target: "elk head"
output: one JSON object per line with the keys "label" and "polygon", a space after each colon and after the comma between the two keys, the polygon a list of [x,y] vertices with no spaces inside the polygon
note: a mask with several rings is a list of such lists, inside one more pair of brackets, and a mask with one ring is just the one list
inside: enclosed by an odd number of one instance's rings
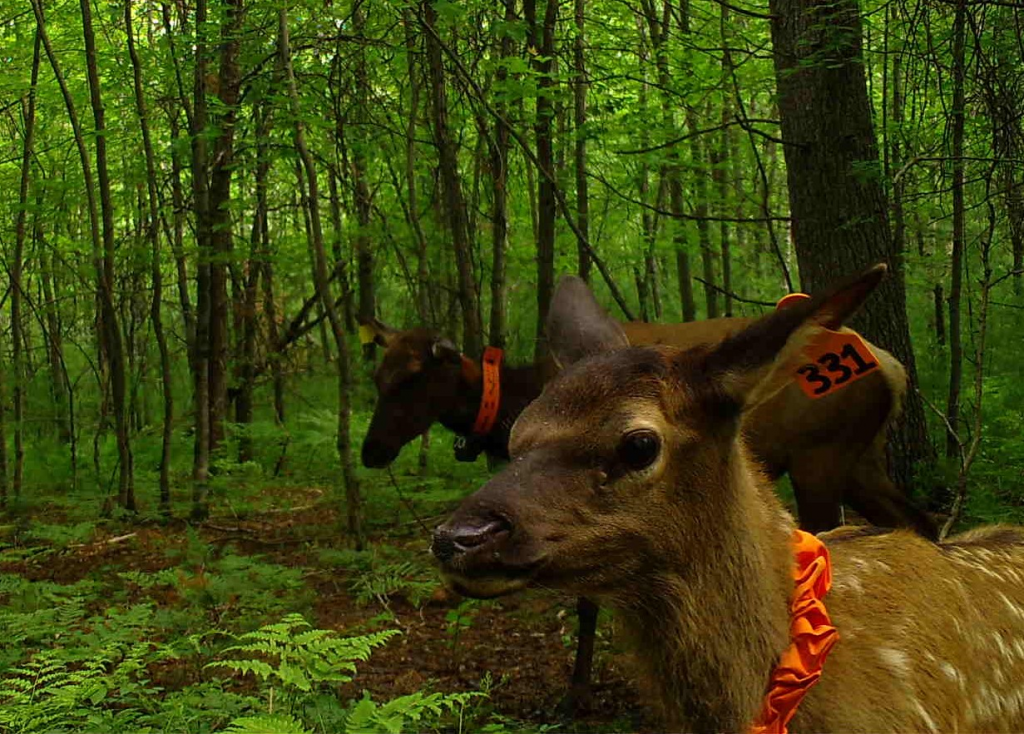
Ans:
{"label": "elk head", "polygon": [[417,328],[404,331],[395,330],[375,319],[364,324],[372,331],[376,343],[386,349],[374,376],[378,397],[370,425],[362,447],[362,460],[365,467],[382,469],[394,461],[403,446],[421,434],[453,408],[464,382],[479,378],[477,366],[465,359],[451,341],[426,328]]}
{"label": "elk head", "polygon": [[640,605],[650,584],[678,583],[704,587],[709,567],[728,562],[736,576],[766,573],[775,561],[744,548],[735,539],[790,523],[764,482],[758,482],[739,435],[740,414],[789,382],[806,339],[822,327],[839,328],[881,280],[887,268],[879,265],[820,295],[766,316],[721,343],[682,351],[668,347],[629,347],[620,326],[605,313],[582,281],[568,276],[561,281],[552,301],[547,327],[551,349],[564,370],[520,416],[511,433],[509,466],[475,493],[434,533],[432,549],[449,584],[466,595],[482,597],[501,595],[534,583],[628,608]]}

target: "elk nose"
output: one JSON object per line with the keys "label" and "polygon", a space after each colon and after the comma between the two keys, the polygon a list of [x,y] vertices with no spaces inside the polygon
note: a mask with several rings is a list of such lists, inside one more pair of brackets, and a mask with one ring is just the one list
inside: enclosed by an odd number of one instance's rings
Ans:
{"label": "elk nose", "polygon": [[508,522],[501,518],[482,521],[482,524],[467,523],[452,527],[440,526],[434,531],[431,547],[432,554],[442,563],[449,563],[457,556],[471,550],[482,546],[498,538],[510,530],[510,526]]}

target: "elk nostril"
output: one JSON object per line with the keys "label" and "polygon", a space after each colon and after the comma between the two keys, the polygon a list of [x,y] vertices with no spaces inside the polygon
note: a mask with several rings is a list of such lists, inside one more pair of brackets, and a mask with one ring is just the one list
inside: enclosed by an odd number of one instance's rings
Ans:
{"label": "elk nostril", "polygon": [[509,526],[506,521],[499,519],[493,519],[480,526],[465,526],[457,527],[451,531],[452,539],[456,545],[466,550],[477,547],[484,544],[504,530],[508,530]]}
{"label": "elk nostril", "polygon": [[482,546],[498,537],[501,533],[510,530],[510,525],[505,519],[491,519],[479,525],[469,524],[446,528],[442,526],[436,529],[433,535],[431,550],[434,556],[443,563],[449,562],[457,556],[470,550]]}

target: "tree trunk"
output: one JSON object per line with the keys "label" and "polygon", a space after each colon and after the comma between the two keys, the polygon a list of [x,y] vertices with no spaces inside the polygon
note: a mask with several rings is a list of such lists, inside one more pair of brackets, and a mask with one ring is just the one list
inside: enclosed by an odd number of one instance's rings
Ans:
{"label": "tree trunk", "polygon": [[[8,505],[9,488],[8,469],[8,455],[6,429],[7,395],[6,380],[0,379],[0,508],[6,509]],[[2,368],[2,361],[0,361],[0,368]]]}
{"label": "tree trunk", "polygon": [[524,0],[524,17],[527,25],[530,47],[538,51],[531,55],[531,67],[538,78],[537,85],[535,131],[538,174],[538,223],[536,247],[537,277],[537,329],[536,354],[538,358],[546,354],[546,340],[544,336],[544,327],[554,287],[554,258],[556,209],[553,125],[554,111],[551,95],[554,85],[552,64],[554,55],[554,33],[557,16],[558,0],[547,0],[542,25],[537,23],[536,0]]}
{"label": "tree trunk", "polygon": [[731,235],[730,226],[726,220],[732,212],[731,202],[736,201],[738,191],[730,191],[730,166],[733,147],[732,107],[730,94],[731,82],[734,73],[730,45],[731,41],[729,13],[729,8],[725,5],[720,5],[720,34],[722,42],[722,74],[724,82],[722,93],[720,122],[722,126],[712,160],[712,177],[717,185],[719,202],[718,211],[722,218],[719,224],[719,237],[723,298],[722,316],[732,317]]}
{"label": "tree trunk", "polygon": [[195,425],[192,506],[191,517],[196,520],[204,519],[208,513],[207,499],[210,458],[209,366],[210,360],[210,273],[211,269],[209,197],[209,155],[206,129],[208,121],[207,104],[207,0],[195,0],[195,63],[193,93],[194,105],[191,134],[192,144],[191,154],[193,206],[195,218],[197,251],[196,302],[193,371],[193,400]]}
{"label": "tree trunk", "polygon": [[[499,348],[505,348],[506,314],[506,251],[508,244],[508,208],[507,201],[510,130],[507,124],[509,109],[501,88],[508,82],[508,69],[502,62],[496,70],[496,85],[499,91],[499,97],[495,107],[499,117],[494,123],[494,139],[491,147],[492,203],[492,262],[491,283],[490,344]],[[509,58],[513,52],[513,40],[509,31],[505,30],[501,35],[499,54],[502,59]],[[509,29],[516,19],[516,0],[504,0],[505,10],[504,19]]]}
{"label": "tree trunk", "polygon": [[288,33],[287,9],[283,4],[279,11],[279,49],[288,85],[295,125],[295,144],[301,158],[306,179],[311,230],[310,245],[313,263],[313,274],[320,300],[331,327],[338,353],[338,423],[337,448],[341,465],[346,496],[348,530],[358,550],[362,550],[364,542],[361,498],[352,460],[350,434],[350,417],[351,379],[348,349],[341,320],[338,316],[330,293],[328,264],[319,213],[319,194],[314,159],[307,147],[292,63]]}
{"label": "tree trunk", "polygon": [[890,9],[886,32],[888,37],[894,39],[896,48],[891,50],[893,60],[891,85],[892,89],[892,124],[888,127],[888,169],[885,177],[892,182],[893,240],[894,250],[902,257],[906,249],[906,229],[904,203],[905,184],[903,175],[896,175],[901,173],[902,161],[901,141],[904,112],[902,68],[903,45],[898,32],[893,33],[890,28],[898,18],[899,9],[893,5]]}
{"label": "tree trunk", "polygon": [[[84,184],[93,264],[97,275],[98,289],[102,289],[101,239],[92,170],[84,136],[73,99],[47,34],[41,0],[33,0],[32,5],[37,27],[37,33],[41,40],[62,95],[72,129],[82,171]],[[72,439],[71,452],[73,475],[77,479],[77,468],[72,387],[68,381],[70,430]],[[0,460],[2,460],[2,480],[5,487],[7,480],[7,462],[6,439],[0,436]],[[6,409],[6,395],[0,395],[0,414]],[[104,340],[101,328],[98,341],[102,344]],[[99,381],[102,389],[103,385],[102,375]],[[102,300],[97,296],[97,301]]]}
{"label": "tree trunk", "polygon": [[[792,232],[804,289],[815,291],[834,281],[837,273],[852,273],[873,262],[888,261],[893,271],[853,323],[870,340],[891,351],[906,366],[911,385],[916,384],[916,369],[909,332],[901,254],[894,251],[888,227],[888,207],[881,179],[861,51],[861,20],[855,0],[827,3],[822,0],[771,0],[774,59],[792,219]],[[893,439],[894,477],[901,486],[908,487],[915,468],[933,459],[921,402],[915,391],[907,391],[903,418]],[[875,167],[874,176],[864,171]]]}
{"label": "tree trunk", "polygon": [[467,228],[467,215],[458,168],[457,150],[449,129],[445,73],[438,33],[436,12],[430,0],[424,0],[420,6],[421,18],[424,28],[427,66],[430,79],[434,138],[438,151],[438,162],[447,218],[458,275],[458,297],[462,312],[463,330],[463,350],[468,354],[476,356],[482,353],[482,330],[479,318],[478,300]]}
{"label": "tree trunk", "polygon": [[161,513],[168,517],[171,513],[169,480],[173,423],[173,399],[170,357],[162,320],[162,278],[159,241],[158,186],[156,171],[156,161],[149,129],[149,120],[142,83],[141,66],[135,46],[133,24],[131,12],[131,0],[125,0],[124,14],[128,48],[132,65],[136,110],[141,131],[146,162],[148,205],[148,219],[146,232],[150,242],[152,285],[153,290],[150,309],[150,316],[159,353],[164,414],[162,428],[161,457],[159,471],[159,502]]}
{"label": "tree trunk", "polygon": [[113,205],[107,164],[105,114],[102,102],[90,0],[81,0],[80,5],[86,54],[87,74],[94,120],[96,166],[102,216],[102,256],[99,277],[102,314],[102,329],[110,371],[112,407],[115,419],[115,427],[119,464],[117,500],[120,506],[130,511],[135,511],[133,476],[133,465],[126,408],[127,381],[122,336],[113,302],[113,292],[115,277],[115,246]]}
{"label": "tree trunk", "polygon": [[214,139],[210,175],[209,202],[207,212],[210,221],[209,308],[209,356],[208,369],[209,451],[211,455],[218,450],[224,438],[224,421],[227,410],[229,335],[228,265],[232,258],[233,232],[230,208],[233,171],[235,167],[234,154],[234,136],[241,77],[239,63],[240,37],[244,8],[242,0],[227,0],[220,38],[220,63],[218,77],[219,112],[215,121],[218,134]]}
{"label": "tree trunk", "polygon": [[[640,205],[640,221],[642,237],[644,242],[644,278],[652,296],[653,314],[656,321],[661,319],[662,313],[658,275],[657,242],[658,222],[651,208],[650,193],[650,165],[645,157],[640,163],[637,185]],[[650,113],[648,104],[649,86],[647,71],[649,62],[647,34],[644,19],[638,16],[636,20],[639,37],[638,50],[639,69],[641,78],[638,96],[639,121],[647,120]],[[645,150],[650,148],[651,139],[649,126],[641,124],[639,129],[640,147]],[[654,210],[661,208],[658,201],[654,203]],[[664,190],[664,186],[659,184],[659,194]]]}
{"label": "tree trunk", "polygon": [[589,241],[589,203],[587,169],[587,100],[588,76],[585,64],[584,50],[585,46],[585,0],[574,0],[576,33],[574,40],[574,112],[576,195],[577,226],[579,230],[578,255],[578,275],[588,283],[591,266],[590,256],[586,246]]}
{"label": "tree trunk", "polygon": [[41,250],[39,266],[42,295],[47,334],[47,350],[50,373],[50,387],[55,409],[55,420],[58,439],[63,443],[71,444],[73,436],[69,422],[69,410],[71,395],[65,371],[63,351],[63,343],[57,305],[54,298],[53,273],[53,257],[47,257],[46,251]]}
{"label": "tree trunk", "polygon": [[331,171],[328,178],[329,186],[329,198],[332,223],[332,254],[334,258],[334,265],[335,277],[339,282],[342,292],[341,299],[345,326],[348,333],[355,332],[356,322],[352,291],[348,271],[348,259],[343,248],[342,209],[341,199],[339,192],[337,176]]}
{"label": "tree trunk", "polygon": [[[270,169],[270,157],[268,147],[270,129],[268,112],[257,107],[254,111],[256,119],[256,135],[257,163],[255,175],[256,205],[250,237],[250,254],[248,270],[246,274],[242,310],[241,345],[238,369],[239,373],[238,390],[235,403],[235,421],[242,426],[251,427],[254,415],[253,396],[255,385],[255,372],[257,329],[257,306],[261,260],[268,255],[268,210],[267,181]],[[244,429],[239,441],[239,463],[254,461],[254,454],[251,432]]]}
{"label": "tree trunk", "polygon": [[[265,249],[261,261],[261,275],[263,307],[267,325],[267,359],[271,368],[274,412],[274,418],[281,435],[280,450],[273,474],[275,477],[280,475],[287,457],[287,449],[289,441],[285,426],[284,376],[281,364],[280,340],[278,329],[276,304],[273,291],[273,269],[269,254],[269,249]],[[269,248],[269,238],[264,244]]]}
{"label": "tree trunk", "polygon": [[15,459],[13,481],[13,493],[16,498],[21,496],[24,466],[24,436],[25,374],[22,356],[24,346],[22,308],[24,250],[32,159],[34,152],[36,104],[36,90],[38,81],[41,51],[40,35],[37,30],[35,36],[30,86],[26,96],[22,101],[25,130],[23,142],[18,205],[15,226],[15,244],[13,261],[10,266],[11,306],[12,362],[14,389],[14,439]]}
{"label": "tree trunk", "polygon": [[[366,178],[367,174],[366,136],[365,125],[360,125],[352,145],[352,174],[357,225],[355,244],[357,263],[359,298],[358,314],[360,321],[368,321],[376,317],[376,302],[373,253],[370,245],[369,230],[372,203]],[[355,87],[356,97],[356,115],[364,115],[369,103],[369,79],[366,66],[365,45],[360,43],[357,50]],[[362,36],[365,24],[365,6],[357,5],[353,15],[356,34]],[[372,341],[363,345],[363,355],[366,360],[373,360],[376,347]]]}
{"label": "tree trunk", "polygon": [[[406,8],[402,15],[405,37],[407,60],[406,70],[409,78],[409,110],[406,131],[406,152],[405,169],[407,192],[407,217],[416,240],[416,255],[417,261],[415,295],[418,318],[423,325],[430,324],[430,315],[428,277],[429,272],[427,240],[420,221],[416,163],[416,133],[419,121],[420,99],[421,90],[419,70],[416,60],[418,51],[411,10]],[[495,180],[499,175],[495,172]]]}
{"label": "tree trunk", "polygon": [[953,225],[951,263],[951,279],[949,295],[949,336],[950,358],[949,386],[946,412],[947,428],[946,455],[953,458],[957,455],[961,446],[958,432],[960,417],[960,397],[963,368],[963,351],[961,339],[961,295],[964,264],[965,234],[964,172],[965,72],[966,0],[958,0],[955,8],[952,43],[952,66],[953,86],[951,116],[952,120],[952,187]]}

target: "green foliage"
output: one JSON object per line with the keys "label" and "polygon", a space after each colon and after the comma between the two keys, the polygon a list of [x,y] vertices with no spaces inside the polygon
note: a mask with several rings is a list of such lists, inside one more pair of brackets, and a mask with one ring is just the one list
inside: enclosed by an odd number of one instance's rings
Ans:
{"label": "green foliage", "polygon": [[[367,661],[373,649],[382,645],[399,632],[385,631],[359,637],[343,638],[328,630],[313,629],[301,615],[289,614],[279,623],[264,626],[258,630],[237,636],[240,644],[227,647],[221,654],[244,653],[251,657],[227,659],[210,663],[207,667],[227,668],[242,675],[252,673],[264,683],[275,683],[307,693],[324,684],[347,683],[355,672],[355,661]],[[258,656],[276,658],[276,665],[267,662]]]}
{"label": "green foliage", "polygon": [[375,600],[384,607],[389,608],[388,602],[390,597],[400,594],[413,606],[418,607],[433,591],[437,586],[436,573],[420,564],[409,561],[401,561],[387,562],[374,562],[369,569],[359,575],[353,580],[351,588],[357,601],[364,604]]}
{"label": "green foliage", "polygon": [[234,719],[225,731],[229,734],[309,734],[309,730],[299,721],[290,715],[276,714],[272,715],[260,715]]}
{"label": "green foliage", "polygon": [[479,611],[482,602],[476,599],[466,598],[454,609],[450,610],[446,613],[446,633],[448,637],[448,645],[453,650],[457,648],[462,632],[470,628],[475,617]]}

